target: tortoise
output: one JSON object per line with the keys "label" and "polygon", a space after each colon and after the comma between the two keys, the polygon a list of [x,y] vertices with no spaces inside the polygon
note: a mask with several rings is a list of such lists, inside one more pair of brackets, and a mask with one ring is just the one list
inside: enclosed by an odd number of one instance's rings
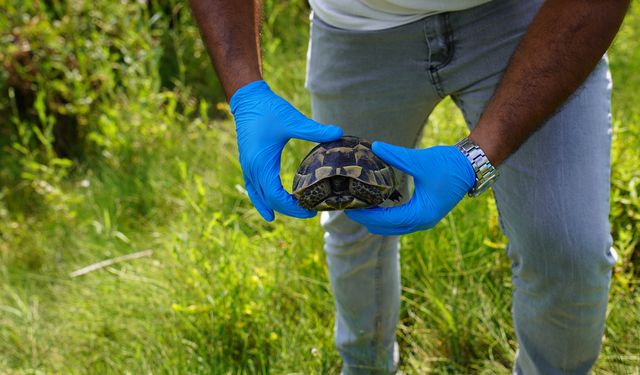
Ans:
{"label": "tortoise", "polygon": [[345,136],[338,140],[321,143],[314,147],[302,161],[294,178],[292,190],[301,207],[312,210],[325,211],[361,208],[376,206],[388,199],[399,201],[401,196],[397,189],[397,180],[393,169],[373,153],[370,142],[354,136]]}

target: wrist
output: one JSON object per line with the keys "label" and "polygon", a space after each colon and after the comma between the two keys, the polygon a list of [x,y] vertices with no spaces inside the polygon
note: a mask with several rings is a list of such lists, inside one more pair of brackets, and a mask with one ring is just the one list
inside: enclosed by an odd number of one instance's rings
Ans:
{"label": "wrist", "polygon": [[249,71],[237,71],[233,76],[229,76],[221,77],[221,81],[223,84],[224,89],[228,102],[238,90],[256,81],[259,81],[263,79],[261,74],[259,70],[257,72],[253,69],[246,69]]}
{"label": "wrist", "polygon": [[469,134],[468,138],[475,144],[479,146],[493,166],[497,168],[507,156],[502,154],[503,147],[500,147],[500,140],[490,131],[485,131],[484,126],[478,126]]}

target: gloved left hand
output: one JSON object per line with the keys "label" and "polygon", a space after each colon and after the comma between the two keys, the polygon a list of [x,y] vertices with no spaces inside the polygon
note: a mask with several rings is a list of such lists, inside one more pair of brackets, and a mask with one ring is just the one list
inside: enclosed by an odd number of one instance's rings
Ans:
{"label": "gloved left hand", "polygon": [[381,142],[374,142],[372,148],[375,154],[391,165],[414,177],[415,188],[411,200],[399,206],[388,208],[376,208],[344,211],[347,216],[365,226],[371,233],[383,235],[396,235],[405,234],[434,227],[464,196],[475,185],[475,173],[469,160],[454,146],[439,146],[417,150],[392,145]]}
{"label": "gloved left hand", "polygon": [[252,203],[265,220],[270,221],[274,220],[274,211],[298,218],[312,218],[317,212],[304,209],[298,205],[294,197],[283,189],[280,177],[281,154],[286,143],[292,138],[296,138],[316,142],[324,142],[339,139],[342,135],[342,129],[336,126],[320,124],[306,117],[285,100],[272,92],[266,82],[259,80],[246,85],[235,92],[230,101],[230,107],[235,119],[240,162],[247,191]]}

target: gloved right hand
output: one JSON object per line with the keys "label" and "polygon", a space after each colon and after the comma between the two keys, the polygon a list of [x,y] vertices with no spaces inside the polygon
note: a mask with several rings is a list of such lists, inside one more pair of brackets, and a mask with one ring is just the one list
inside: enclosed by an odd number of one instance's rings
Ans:
{"label": "gloved right hand", "polygon": [[282,150],[289,139],[296,138],[316,142],[323,142],[337,140],[342,136],[342,129],[336,126],[322,125],[306,117],[286,101],[272,92],[266,82],[259,80],[248,84],[237,90],[230,99],[230,107],[235,120],[240,162],[247,192],[254,206],[265,220],[270,221],[274,220],[274,210],[286,215],[301,218],[314,217],[317,212],[301,208],[293,196],[284,190],[280,177],[280,164]]}
{"label": "gloved right hand", "polygon": [[471,163],[461,151],[456,146],[437,146],[418,150],[406,148],[380,142],[373,142],[372,147],[373,152],[382,159],[391,165],[414,177],[415,187],[411,200],[401,205],[389,208],[379,207],[346,211],[347,216],[365,226],[372,233],[382,235],[398,235],[405,234],[434,227],[441,219],[445,217],[472,188],[476,182],[475,172]]}

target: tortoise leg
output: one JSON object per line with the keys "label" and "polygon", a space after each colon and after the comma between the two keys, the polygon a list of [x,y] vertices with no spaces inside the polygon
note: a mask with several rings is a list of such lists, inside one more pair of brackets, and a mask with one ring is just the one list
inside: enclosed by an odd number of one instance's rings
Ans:
{"label": "tortoise leg", "polygon": [[303,191],[299,199],[298,199],[300,206],[306,209],[313,210],[317,210],[317,206],[325,200],[331,193],[331,186],[329,180],[323,180],[319,182]]}
{"label": "tortoise leg", "polygon": [[365,202],[371,206],[378,205],[383,202],[385,198],[380,190],[374,186],[368,185],[354,179],[350,179],[350,192],[358,199]]}

